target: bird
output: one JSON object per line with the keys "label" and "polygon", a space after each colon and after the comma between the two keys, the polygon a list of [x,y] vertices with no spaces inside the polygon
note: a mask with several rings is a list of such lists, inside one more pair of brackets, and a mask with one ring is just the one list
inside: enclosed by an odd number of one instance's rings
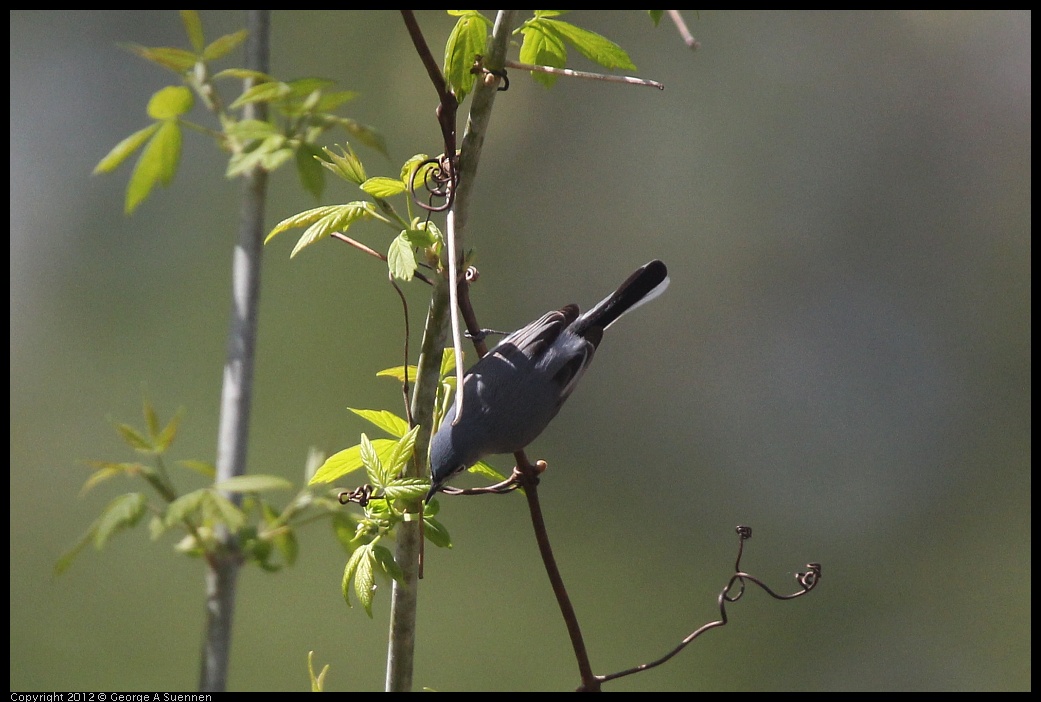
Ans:
{"label": "bird", "polygon": [[430,444],[431,487],[424,501],[429,502],[453,476],[468,468],[486,455],[512,453],[522,450],[540,435],[570,395],[588,367],[603,337],[603,332],[625,313],[659,296],[669,284],[667,267],[661,260],[652,260],[635,271],[613,292],[583,315],[574,303],[550,312],[506,336],[489,352],[472,366],[462,379],[463,411],[457,422],[455,404],[446,412]]}

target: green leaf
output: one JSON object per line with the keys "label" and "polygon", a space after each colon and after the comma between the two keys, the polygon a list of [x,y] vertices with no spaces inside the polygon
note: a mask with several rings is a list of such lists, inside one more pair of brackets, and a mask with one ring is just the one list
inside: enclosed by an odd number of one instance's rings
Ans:
{"label": "green leaf", "polygon": [[441,232],[433,222],[420,223],[418,228],[404,230],[401,235],[407,238],[410,244],[417,247],[424,248],[432,246],[441,240]]}
{"label": "green leaf", "polygon": [[468,472],[488,478],[496,482],[501,482],[507,479],[502,474],[489,464],[483,461],[479,461],[468,469]]}
{"label": "green leaf", "polygon": [[149,522],[149,534],[152,541],[158,540],[167,530],[166,526],[161,517],[157,515],[153,515]]}
{"label": "green leaf", "polygon": [[115,476],[124,474],[133,475],[144,473],[149,469],[141,463],[122,463],[112,462],[92,461],[88,463],[94,471],[85,483],[80,492],[80,496],[85,494],[96,485]]}
{"label": "green leaf", "polygon": [[244,29],[233,33],[221,36],[207,46],[202,52],[203,60],[210,61],[224,57],[240,45],[248,37],[248,31]]}
{"label": "green leaf", "polygon": [[154,453],[154,447],[150,441],[130,425],[121,423],[115,426],[125,443],[135,450],[142,453]]}
{"label": "green leaf", "polygon": [[228,136],[246,141],[257,139],[265,139],[276,135],[280,135],[278,128],[271,122],[253,119],[246,119],[240,121],[234,122],[226,127],[225,131]]}
{"label": "green leaf", "polygon": [[320,219],[309,227],[301,236],[291,253],[289,258],[292,258],[304,248],[319,241],[337,231],[341,232],[346,231],[353,222],[364,217],[372,217],[375,211],[371,203],[357,201],[343,205],[337,206],[333,212]]}
{"label": "green leaf", "polygon": [[241,529],[245,521],[245,514],[229,500],[219,493],[212,489],[207,489],[203,502],[208,522],[214,522],[223,524],[231,531],[235,532]]}
{"label": "green leaf", "polygon": [[324,691],[325,679],[330,667],[327,663],[320,672],[316,677],[314,670],[313,659],[314,652],[309,650],[307,660],[309,677],[311,684],[311,692],[320,692]]}
{"label": "green leaf", "polygon": [[287,218],[278,223],[267,236],[265,240],[265,244],[273,238],[277,234],[292,228],[310,225],[335,212],[341,205],[330,205],[310,209]]}
{"label": "green leaf", "polygon": [[424,532],[425,538],[438,547],[443,548],[452,548],[451,538],[447,530],[442,523],[437,520],[430,517],[425,517],[425,527]]}
{"label": "green leaf", "polygon": [[156,120],[167,120],[174,119],[189,111],[193,107],[194,99],[191,90],[184,86],[168,86],[154,93],[150,99],[147,108],[148,115]]}
{"label": "green leaf", "polygon": [[327,147],[322,149],[330,161],[321,161],[322,165],[328,168],[339,176],[360,186],[367,178],[363,164],[349,144],[341,147],[341,154],[336,154]]}
{"label": "green leaf", "polygon": [[360,185],[360,188],[367,193],[375,197],[385,198],[394,196],[406,191],[406,185],[400,180],[387,177],[373,177],[368,179]]}
{"label": "green leaf", "polygon": [[407,231],[402,231],[391,243],[388,250],[387,259],[388,267],[391,273],[395,278],[406,281],[411,281],[418,267],[414,251],[407,235]]}
{"label": "green leaf", "polygon": [[[527,23],[520,28],[524,36],[519,56],[520,61],[528,64],[562,68],[566,66],[567,51],[563,41],[559,36],[546,30],[543,22],[540,20]],[[558,76],[541,72],[531,71],[532,78],[550,88],[557,80]]]}
{"label": "green leaf", "polygon": [[182,495],[167,506],[164,516],[164,523],[168,528],[178,524],[199,512],[207,497],[208,489],[202,488]]}
{"label": "green leaf", "polygon": [[52,573],[54,577],[58,577],[68,569],[75,558],[86,546],[94,540],[95,534],[97,527],[97,520],[80,537],[77,542],[61,555],[54,565]]}
{"label": "green leaf", "polygon": [[354,589],[359,600],[369,617],[372,618],[372,605],[376,587],[374,573],[374,561],[371,548],[362,548],[365,552],[364,557],[360,559],[354,575]]}
{"label": "green leaf", "polygon": [[628,55],[620,46],[600,35],[564,21],[546,19],[541,21],[548,33],[555,33],[572,44],[581,53],[587,58],[609,69],[637,70]]}
{"label": "green leaf", "polygon": [[100,550],[111,536],[120,531],[135,525],[145,513],[146,503],[145,495],[139,493],[129,493],[118,497],[107,506],[97,521],[94,533],[94,546]]}
{"label": "green leaf", "polygon": [[258,83],[275,81],[276,79],[271,75],[258,71],[240,68],[230,68],[221,71],[213,75],[213,79],[233,78],[242,80],[251,79]]}
{"label": "green leaf", "polygon": [[384,488],[384,495],[391,500],[411,500],[423,498],[427,493],[432,485],[427,478],[398,478],[389,482]]}
{"label": "green leaf", "polygon": [[166,47],[146,47],[134,44],[127,44],[126,48],[139,56],[182,75],[193,69],[198,59],[195,53],[182,49]]}
{"label": "green leaf", "polygon": [[297,173],[303,187],[317,199],[321,197],[325,183],[324,170],[317,159],[321,152],[311,144],[300,144],[295,154]]}
{"label": "green leaf", "polygon": [[183,410],[179,410],[171,419],[167,424],[153,439],[157,453],[165,452],[172,443],[177,434],[180,420],[183,415]]}
{"label": "green leaf", "polygon": [[[361,452],[360,444],[331,455],[319,468],[309,482],[309,485],[313,485],[332,482],[362,467]],[[397,441],[389,439],[375,439],[370,441],[381,461],[393,448]]]}
{"label": "green leaf", "polygon": [[349,594],[350,584],[361,562],[367,559],[369,554],[367,546],[361,546],[355,550],[350,556],[345,567],[344,574],[342,580],[342,593],[345,601],[348,607],[352,607]]}
{"label": "green leaf", "polygon": [[[348,408],[350,411],[368,421],[396,438],[400,438],[406,435],[410,430],[407,422],[403,419],[391,412],[386,410],[371,410]],[[415,375],[410,376],[414,379]]]}
{"label": "green leaf", "polygon": [[344,90],[342,91],[336,91],[322,92],[319,98],[312,107],[312,112],[328,112],[335,109],[341,105],[353,100],[360,95],[357,91]]}
{"label": "green leaf", "polygon": [[253,86],[245,91],[229,106],[232,109],[237,109],[251,103],[260,102],[270,102],[282,99],[292,93],[291,88],[283,82],[277,81],[263,83]]}
{"label": "green leaf", "polygon": [[154,441],[159,432],[159,426],[158,417],[154,408],[146,398],[143,402],[143,414],[150,438]]}
{"label": "green leaf", "polygon": [[196,52],[201,52],[205,46],[201,20],[196,10],[181,10],[180,15],[190,42]]}
{"label": "green leaf", "polygon": [[383,464],[372,445],[366,434],[362,432],[360,446],[360,453],[363,464],[365,466],[369,482],[375,486],[379,487],[385,484],[387,481],[384,475]]}
{"label": "green leaf", "polygon": [[288,490],[293,488],[293,483],[281,477],[270,475],[242,475],[232,477],[214,484],[213,489],[225,492],[236,493],[262,492],[276,490]]}
{"label": "green leaf", "polygon": [[[430,158],[425,154],[416,154],[405,162],[402,167],[400,175],[400,179],[406,186],[411,182],[412,172],[422,163]],[[417,176],[417,182],[422,183],[422,173]]]}
{"label": "green leaf", "polygon": [[472,91],[476,78],[471,72],[477,55],[486,54],[488,30],[491,25],[490,21],[478,12],[472,11],[457,11],[459,18],[447,42],[444,64],[444,75],[459,101]]}
{"label": "green leaf", "polygon": [[[376,377],[390,377],[402,383],[406,381],[404,365],[382,370],[376,373]],[[416,379],[418,374],[418,367],[414,365],[408,365],[408,381],[413,383]]]}
{"label": "green leaf", "polygon": [[177,169],[181,148],[181,132],[175,121],[164,121],[148,143],[138,161],[128,184],[125,205],[125,213],[130,214],[145,200],[157,183],[168,184],[172,179]]}
{"label": "green leaf", "polygon": [[388,548],[377,545],[372,548],[373,557],[375,562],[386,575],[402,584],[405,584],[405,578],[402,570],[395,560],[393,555]]}
{"label": "green leaf", "polygon": [[443,351],[440,372],[440,376],[443,378],[450,376],[456,368],[456,364],[455,349],[451,347],[446,347]]}
{"label": "green leaf", "polygon": [[177,460],[177,464],[210,479],[214,479],[216,472],[215,466],[211,463],[198,460]]}
{"label": "green leaf", "polygon": [[275,547],[281,554],[287,565],[292,565],[296,562],[299,551],[299,543],[296,535],[296,531],[290,527],[281,527],[272,537],[272,541]]}
{"label": "green leaf", "polygon": [[390,455],[384,463],[384,479],[382,482],[385,486],[389,484],[391,480],[398,476],[406,465],[413,455],[416,436],[419,430],[418,424],[406,434],[399,439]]}
{"label": "green leaf", "polygon": [[648,13],[655,26],[657,27],[664,13],[664,10],[647,10]]}
{"label": "green leaf", "polygon": [[91,174],[95,174],[111,172],[152,136],[159,128],[160,124],[154,123],[122,139],[96,166]]}

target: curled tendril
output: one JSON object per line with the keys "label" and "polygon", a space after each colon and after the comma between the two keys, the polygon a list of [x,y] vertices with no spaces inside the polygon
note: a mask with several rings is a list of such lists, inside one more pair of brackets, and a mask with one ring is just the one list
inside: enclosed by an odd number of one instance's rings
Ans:
{"label": "curled tendril", "polygon": [[701,635],[714,628],[725,626],[728,622],[727,603],[734,603],[744,595],[747,582],[756,585],[773,598],[780,600],[790,600],[808,593],[819,583],[821,575],[821,563],[807,563],[808,571],[796,574],[795,578],[802,588],[793,594],[785,595],[774,592],[763,582],[751,574],[741,571],[740,566],[741,554],[745,541],[751,538],[752,532],[751,528],[746,526],[737,526],[736,531],[739,537],[738,553],[735,572],[718,596],[719,619],[703,625],[684,638],[678,645],[659,659],[616,673],[595,676],[597,687],[604,682],[641,672],[664,664]]}
{"label": "curled tendril", "polygon": [[469,283],[475,282],[479,279],[480,275],[479,271],[476,267],[471,265],[466,268],[464,275],[465,280]]}
{"label": "curled tendril", "polygon": [[352,502],[356,502],[362,507],[366,507],[371,497],[373,490],[371,485],[366,484],[350,491],[341,491],[338,495],[338,500],[342,506]]}
{"label": "curled tendril", "polygon": [[[437,158],[429,158],[420,163],[413,171],[410,178],[409,189],[415,203],[423,209],[432,212],[441,212],[449,210],[454,202],[455,184],[455,171],[453,161],[448,155],[443,155]],[[428,195],[427,202],[423,202],[417,194],[415,181],[417,174],[423,170],[423,186],[427,191]],[[444,199],[442,205],[433,205],[434,199]],[[425,168],[428,164],[432,168]]]}

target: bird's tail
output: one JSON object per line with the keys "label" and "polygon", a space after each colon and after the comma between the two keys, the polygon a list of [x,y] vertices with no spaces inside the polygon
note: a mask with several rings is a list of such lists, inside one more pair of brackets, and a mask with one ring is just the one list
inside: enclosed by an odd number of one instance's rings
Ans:
{"label": "bird's tail", "polygon": [[625,313],[659,296],[667,288],[669,281],[666,265],[661,260],[653,260],[638,269],[612,293],[583,315],[575,322],[574,331],[581,336],[587,330],[593,328],[604,330]]}

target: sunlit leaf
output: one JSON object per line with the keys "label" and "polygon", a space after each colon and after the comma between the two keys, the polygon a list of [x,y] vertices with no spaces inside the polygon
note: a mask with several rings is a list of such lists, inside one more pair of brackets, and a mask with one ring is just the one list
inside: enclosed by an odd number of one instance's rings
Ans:
{"label": "sunlit leaf", "polygon": [[[332,482],[362,467],[360,444],[333,454],[326,460],[311,479],[309,484],[313,485]],[[397,441],[389,439],[375,439],[370,442],[381,460],[391,452]]]}
{"label": "sunlit leaf", "polygon": [[239,46],[248,37],[248,31],[244,29],[233,33],[224,35],[210,43],[202,52],[203,59],[207,61],[215,60],[223,57]]}
{"label": "sunlit leaf", "polygon": [[375,197],[386,198],[405,192],[406,188],[405,184],[401,180],[379,176],[368,179],[360,185],[361,189],[367,193]]}
{"label": "sunlit leaf", "polygon": [[348,408],[351,412],[365,419],[394,437],[399,438],[405,436],[410,430],[408,424],[405,420],[391,412],[386,410],[372,410]]}
{"label": "sunlit leaf", "polygon": [[205,44],[201,20],[196,10],[181,10],[180,15],[190,42],[196,52],[201,52]]}
{"label": "sunlit leaf", "polygon": [[145,495],[139,493],[129,493],[116,498],[106,507],[96,523],[94,534],[94,546],[100,550],[111,536],[120,531],[135,525],[145,513],[146,503]]}
{"label": "sunlit leaf", "polygon": [[398,279],[408,281],[412,279],[418,266],[415,254],[406,232],[402,232],[391,243],[388,249],[387,260],[389,270],[394,277]]}
{"label": "sunlit leaf", "polygon": [[184,86],[168,86],[154,93],[150,99],[147,108],[148,115],[156,120],[166,120],[173,119],[189,111],[193,105],[194,99],[191,90]]}
{"label": "sunlit leaf", "polygon": [[456,96],[461,101],[473,88],[477,76],[470,72],[474,65],[475,57],[486,53],[488,31],[491,25],[490,21],[477,11],[460,11],[458,20],[447,42],[444,64],[444,75]]}
{"label": "sunlit leaf", "polygon": [[581,53],[587,58],[609,69],[637,70],[628,55],[620,46],[600,35],[567,22],[557,20],[545,19],[544,25],[548,33],[555,33],[569,42]]}
{"label": "sunlit leaf", "polygon": [[154,123],[123,139],[96,165],[92,173],[95,174],[111,172],[144,143],[159,129],[160,124]]}
{"label": "sunlit leaf", "polygon": [[126,44],[126,48],[139,56],[182,75],[188,71],[193,69],[198,59],[195,53],[182,49],[166,47],[149,47],[133,44]]}
{"label": "sunlit leaf", "polygon": [[141,154],[128,184],[125,207],[126,214],[132,213],[150,193],[157,183],[168,184],[172,179],[177,169],[181,148],[181,132],[176,122],[171,120],[162,123]]}

